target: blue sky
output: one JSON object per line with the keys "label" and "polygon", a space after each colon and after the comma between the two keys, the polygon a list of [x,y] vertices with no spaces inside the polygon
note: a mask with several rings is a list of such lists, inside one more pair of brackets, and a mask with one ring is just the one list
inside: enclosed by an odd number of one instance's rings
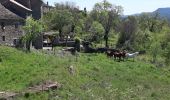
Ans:
{"label": "blue sky", "polygon": [[[151,12],[157,9],[158,8],[170,7],[170,0],[108,0],[109,2],[113,4],[120,5],[124,8],[124,15],[128,15],[137,13],[146,12]],[[86,7],[88,11],[92,10],[93,7],[96,2],[100,2],[104,0],[46,0],[44,1],[49,1],[49,4],[53,5],[56,1],[58,3],[67,1],[74,2],[75,2],[76,6],[79,6],[80,9],[84,9],[82,8]]]}

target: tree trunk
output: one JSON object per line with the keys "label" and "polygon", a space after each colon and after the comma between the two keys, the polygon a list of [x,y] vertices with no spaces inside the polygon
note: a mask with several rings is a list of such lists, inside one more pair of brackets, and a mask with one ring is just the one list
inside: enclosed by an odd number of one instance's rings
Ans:
{"label": "tree trunk", "polygon": [[68,36],[67,34],[66,41],[66,48],[68,44]]}
{"label": "tree trunk", "polygon": [[108,44],[108,33],[110,32],[106,31],[105,34],[104,38],[105,42],[105,47],[108,48],[109,47]]}
{"label": "tree trunk", "polygon": [[26,42],[26,50],[29,51],[30,51],[31,43],[30,39],[29,41]]}
{"label": "tree trunk", "polygon": [[59,30],[59,36],[61,40],[62,38],[62,32],[60,28]]}
{"label": "tree trunk", "polygon": [[108,44],[108,35],[105,40],[105,47],[108,48],[109,47]]}

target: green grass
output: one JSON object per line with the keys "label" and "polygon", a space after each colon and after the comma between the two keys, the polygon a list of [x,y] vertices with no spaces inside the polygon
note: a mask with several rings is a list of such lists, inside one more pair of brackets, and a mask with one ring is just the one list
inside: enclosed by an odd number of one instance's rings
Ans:
{"label": "green grass", "polygon": [[[1,60],[0,67],[0,91],[10,91],[19,92],[23,91],[29,87],[43,81],[47,80],[51,80],[56,81],[62,84],[62,88],[54,91],[39,93],[41,94],[31,94],[28,98],[24,97],[18,97],[17,100],[57,100],[55,99],[64,100],[142,100],[170,100],[170,72],[169,67],[165,68],[158,68],[151,64],[138,61],[132,62],[131,60],[123,62],[117,62],[112,59],[108,59],[105,55],[101,54],[79,54],[77,61],[75,56],[67,55],[62,57],[51,55],[44,54],[40,52],[38,53],[26,53],[13,48],[0,46],[0,56]],[[75,74],[71,75],[68,70],[68,66],[74,66]]]}

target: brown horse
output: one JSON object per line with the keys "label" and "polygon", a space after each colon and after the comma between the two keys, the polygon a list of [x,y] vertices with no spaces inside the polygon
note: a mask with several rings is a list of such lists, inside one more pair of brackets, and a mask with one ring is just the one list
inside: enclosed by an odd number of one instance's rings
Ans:
{"label": "brown horse", "polygon": [[111,51],[107,51],[106,53],[107,57],[112,58],[114,54],[115,53]]}
{"label": "brown horse", "polygon": [[126,57],[126,51],[124,49],[123,51],[117,50],[107,50],[106,55],[108,55],[106,56],[110,58],[114,57],[114,59],[119,61],[123,60],[123,62]]}
{"label": "brown horse", "polygon": [[113,53],[115,61],[117,58],[119,61],[123,60],[123,62],[126,57],[126,52],[124,51],[117,51]]}

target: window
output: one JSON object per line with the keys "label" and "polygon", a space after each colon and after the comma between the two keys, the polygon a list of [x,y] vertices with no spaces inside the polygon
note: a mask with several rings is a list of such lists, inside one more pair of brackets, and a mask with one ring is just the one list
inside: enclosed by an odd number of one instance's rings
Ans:
{"label": "window", "polygon": [[15,23],[15,29],[18,29],[19,27],[19,23]]}
{"label": "window", "polygon": [[14,40],[13,38],[13,43],[15,46],[20,44],[20,40],[16,38]]}
{"label": "window", "polygon": [[6,30],[5,29],[5,23],[3,22],[2,21],[1,26],[2,31]]}
{"label": "window", "polygon": [[2,36],[2,40],[5,41],[5,36]]}

